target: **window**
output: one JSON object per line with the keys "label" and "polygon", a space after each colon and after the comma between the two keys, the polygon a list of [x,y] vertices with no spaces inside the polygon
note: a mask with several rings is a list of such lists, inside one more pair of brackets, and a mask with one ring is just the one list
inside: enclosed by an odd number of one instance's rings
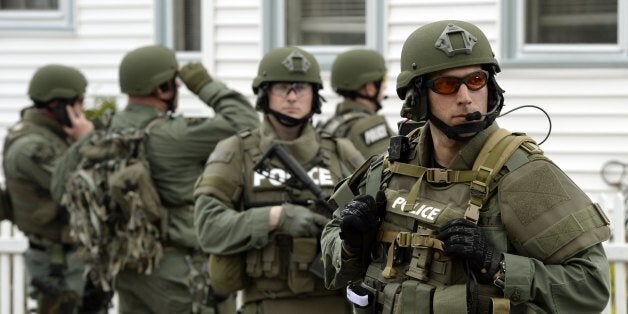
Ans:
{"label": "window", "polygon": [[47,31],[70,31],[74,29],[74,0],[0,0],[0,30],[5,31],[22,31],[26,30]]}
{"label": "window", "polygon": [[369,0],[265,0],[264,5],[264,51],[268,51],[274,48],[289,45],[300,46],[314,54],[323,69],[328,69],[337,54],[351,47],[366,47],[381,51],[383,50],[383,34],[384,26],[383,21],[385,1]]}
{"label": "window", "polygon": [[365,45],[365,12],[366,12],[364,0],[324,0],[312,1],[295,0],[286,2],[285,15],[286,13],[286,25],[285,29],[286,37],[286,44],[292,45]]}
{"label": "window", "polygon": [[533,65],[591,65],[595,66],[614,65],[618,63],[628,63],[628,41],[626,37],[628,33],[628,8],[625,1],[613,0],[520,0],[516,1],[503,1],[504,12],[503,16],[504,24],[504,33],[502,37],[506,39],[503,44],[503,63]]}
{"label": "window", "polygon": [[186,57],[193,58],[199,54],[201,50],[201,0],[179,0],[175,1],[161,0],[158,3],[157,33],[159,43],[174,49],[184,60]]}

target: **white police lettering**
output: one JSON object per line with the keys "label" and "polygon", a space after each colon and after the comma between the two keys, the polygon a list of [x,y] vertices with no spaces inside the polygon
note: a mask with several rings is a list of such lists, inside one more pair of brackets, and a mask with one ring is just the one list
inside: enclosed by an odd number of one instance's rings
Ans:
{"label": "white police lettering", "polygon": [[[263,182],[267,182],[274,186],[279,186],[284,185],[281,183],[290,179],[291,175],[283,169],[278,168],[274,168],[270,170],[270,178],[256,172],[254,172],[253,185],[256,187],[261,186]],[[323,186],[334,186],[334,180],[333,182],[331,171],[327,169],[319,167],[315,167],[308,171],[308,175],[316,185]]]}
{"label": "white police lettering", "polygon": [[308,175],[314,182],[316,184],[320,186],[333,186],[334,184],[330,170],[318,167],[315,167],[308,171]]}
{"label": "white police lettering", "polygon": [[431,206],[424,204],[415,204],[412,209],[406,210],[406,206],[407,202],[405,198],[401,197],[397,197],[394,201],[392,207],[394,209],[399,208],[401,211],[410,213],[418,217],[422,220],[430,222],[434,222],[442,212],[442,209]]}
{"label": "white police lettering", "polygon": [[289,173],[282,169],[274,168],[269,171],[269,178],[263,175],[256,172],[254,172],[254,186],[261,186],[262,182],[267,182],[274,186],[281,186],[283,182],[287,181],[291,177]]}
{"label": "white police lettering", "polygon": [[387,129],[385,124],[382,124],[375,127],[369,129],[365,131],[363,135],[366,145],[371,145],[371,144],[381,140],[388,137]]}

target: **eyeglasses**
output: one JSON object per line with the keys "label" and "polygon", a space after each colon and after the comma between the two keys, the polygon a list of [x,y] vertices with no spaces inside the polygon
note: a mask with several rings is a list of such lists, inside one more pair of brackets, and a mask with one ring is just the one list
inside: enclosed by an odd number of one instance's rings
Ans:
{"label": "eyeglasses", "polygon": [[287,97],[291,91],[294,91],[298,99],[299,98],[312,91],[312,87],[310,83],[299,82],[285,83],[282,82],[278,83],[274,83],[270,85],[269,92],[274,95],[282,97]]}
{"label": "eyeglasses", "polygon": [[461,84],[465,84],[469,90],[476,91],[484,87],[487,83],[489,74],[484,70],[479,70],[463,77],[447,76],[442,76],[436,77],[427,81],[427,87],[436,93],[444,95],[448,95],[456,93],[460,89]]}

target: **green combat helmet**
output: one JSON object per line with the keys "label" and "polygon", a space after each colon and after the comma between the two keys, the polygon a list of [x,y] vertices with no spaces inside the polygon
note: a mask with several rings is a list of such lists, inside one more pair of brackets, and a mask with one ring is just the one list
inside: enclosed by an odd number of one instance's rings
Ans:
{"label": "green combat helmet", "polygon": [[119,83],[122,92],[132,96],[140,96],[149,95],[155,88],[168,81],[174,78],[178,70],[178,64],[174,52],[170,49],[157,45],[151,45],[138,48],[127,53],[124,57],[119,68]]}
{"label": "green combat helmet", "polygon": [[87,85],[87,80],[80,71],[72,67],[62,65],[52,64],[39,68],[35,73],[30,82],[28,92],[29,97],[36,103],[47,103],[54,99],[71,99],[83,96]]}
{"label": "green combat helmet", "polygon": [[320,74],[320,67],[315,57],[308,52],[298,47],[283,47],[274,49],[267,53],[262,59],[259,64],[258,73],[254,79],[252,86],[254,93],[258,95],[258,99],[256,109],[264,112],[268,112],[268,99],[264,90],[270,82],[307,82],[313,84],[314,96],[312,110],[315,113],[321,113],[321,99],[317,91],[322,88],[322,82]]}
{"label": "green combat helmet", "polygon": [[338,55],[334,61],[331,70],[331,86],[336,92],[345,91],[359,91],[367,82],[373,82],[382,81],[385,77],[387,70],[384,59],[380,53],[374,50],[366,49],[353,49]]}
{"label": "green combat helmet", "polygon": [[488,84],[489,92],[488,114],[486,118],[486,126],[490,125],[499,114],[503,105],[503,91],[497,84],[494,77],[496,73],[501,71],[487,38],[479,28],[468,22],[452,20],[445,20],[424,25],[413,32],[404,43],[401,54],[401,72],[398,77],[396,89],[399,97],[405,100],[400,116],[417,121],[424,121],[428,119],[429,109],[427,97],[426,74],[452,68],[474,65],[480,65],[489,72],[490,76]]}

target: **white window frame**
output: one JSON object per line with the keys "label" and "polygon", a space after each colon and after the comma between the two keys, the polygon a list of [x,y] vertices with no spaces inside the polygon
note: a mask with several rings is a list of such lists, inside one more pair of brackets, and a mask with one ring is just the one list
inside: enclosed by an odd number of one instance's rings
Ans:
{"label": "white window frame", "polygon": [[503,37],[501,64],[515,66],[564,67],[578,66],[603,67],[628,66],[628,1],[618,0],[618,42],[614,44],[525,44],[525,0],[502,0],[502,39]]}
{"label": "white window frame", "polygon": [[[167,47],[174,49],[174,33],[173,29],[174,23],[171,12],[173,12],[173,1],[169,0],[155,0],[156,13],[155,22],[155,30],[156,42]],[[204,31],[206,23],[206,19],[210,5],[210,1],[200,0],[201,12],[201,26],[200,51],[175,51],[178,61],[183,62],[198,61],[202,59],[205,39],[204,37],[206,32]]]}
{"label": "white window frame", "polygon": [[[286,24],[285,10],[286,0],[263,0],[263,15],[264,19],[263,24],[263,52],[265,53],[275,48],[284,46],[286,45],[285,22]],[[364,47],[376,50],[383,53],[384,49],[385,29],[384,20],[387,1],[373,0],[366,0],[366,17],[365,26],[366,44],[359,47]],[[356,46],[344,46],[340,45],[328,46],[317,46],[305,45],[300,47],[313,54],[316,58],[322,70],[329,70],[333,61],[337,55]]]}
{"label": "white window frame", "polygon": [[0,10],[0,32],[43,31],[73,31],[75,28],[75,0],[59,0],[58,3],[59,6],[57,10]]}

